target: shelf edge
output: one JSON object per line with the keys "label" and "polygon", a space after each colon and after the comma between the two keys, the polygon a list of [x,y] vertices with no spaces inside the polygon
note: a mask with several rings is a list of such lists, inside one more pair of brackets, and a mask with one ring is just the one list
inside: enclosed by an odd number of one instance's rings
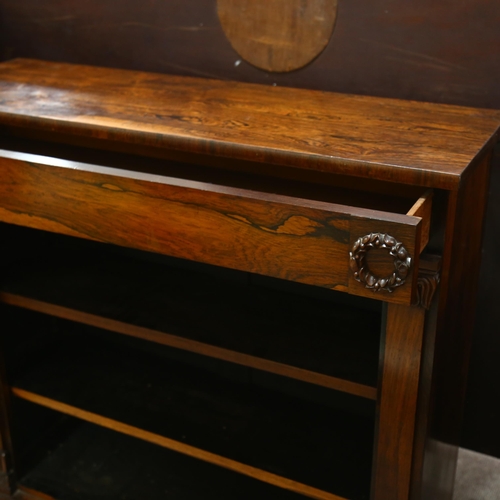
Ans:
{"label": "shelf edge", "polygon": [[118,333],[202,355],[249,367],[346,393],[372,400],[377,400],[377,388],[285,364],[214,346],[208,344],[115,320],[15,294],[0,291],[0,302],[13,306],[20,307],[45,314]]}
{"label": "shelf edge", "polygon": [[171,450],[233,471],[263,482],[307,496],[316,500],[348,500],[331,493],[292,480],[236,461],[183,443],[121,422],[116,420],[105,417],[16,387],[12,387],[11,391],[14,396],[33,403],[100,426]]}

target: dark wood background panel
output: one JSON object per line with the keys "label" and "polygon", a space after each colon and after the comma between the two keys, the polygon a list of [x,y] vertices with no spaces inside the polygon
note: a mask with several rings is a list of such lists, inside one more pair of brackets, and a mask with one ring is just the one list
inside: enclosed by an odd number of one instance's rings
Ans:
{"label": "dark wood background panel", "polygon": [[0,58],[7,59],[20,56],[189,75],[194,75],[282,85],[489,107],[498,107],[500,102],[500,86],[495,84],[500,74],[497,51],[499,38],[500,4],[495,0],[468,0],[459,4],[450,0],[413,2],[352,0],[339,2],[337,21],[331,41],[323,53],[306,68],[291,73],[279,74],[262,71],[241,60],[225,36],[217,16],[215,0],[152,0],[140,2],[133,0],[47,0],[40,2],[33,0],[1,0],[0,5],[3,28],[1,36]]}
{"label": "dark wood background panel", "polygon": [[94,64],[98,65],[221,78],[227,73],[228,63],[232,66],[237,58],[230,44],[226,39],[217,17],[216,1],[180,0],[138,2],[134,0],[89,0],[81,2],[73,0],[51,0],[41,3],[36,1],[18,2],[8,0],[2,3],[2,15],[5,25],[1,58],[6,59],[30,53],[44,59]]}
{"label": "dark wood background panel", "polygon": [[[270,74],[255,68],[240,59],[225,37],[216,15],[216,0],[43,0],[0,0],[0,59],[25,57],[236,80],[467,105],[500,108],[500,2],[496,0],[433,1],[405,2],[394,0],[339,0],[336,25],[330,43],[319,57],[303,69],[287,74]],[[500,401],[491,394],[500,380],[500,343],[498,334],[500,317],[496,287],[500,277],[498,258],[498,226],[500,222],[500,161],[496,159],[486,225],[478,315],[469,382],[468,403],[463,444],[500,457]]]}

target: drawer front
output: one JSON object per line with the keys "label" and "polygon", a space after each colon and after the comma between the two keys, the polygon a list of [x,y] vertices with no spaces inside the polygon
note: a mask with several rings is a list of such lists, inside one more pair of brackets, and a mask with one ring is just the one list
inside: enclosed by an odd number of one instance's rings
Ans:
{"label": "drawer front", "polygon": [[[119,245],[224,267],[260,274],[399,303],[411,304],[415,286],[413,275],[418,266],[421,242],[421,218],[245,190],[185,180],[83,164],[34,155],[2,151],[0,155],[0,220],[6,222]],[[353,261],[357,258],[366,267],[381,260],[392,269],[397,258],[390,254],[394,246],[372,243],[350,256],[358,239],[369,234],[389,235],[407,254],[411,262],[408,272],[401,273],[403,283],[392,291],[370,289],[353,274]],[[366,278],[367,271],[363,268],[360,273]]]}

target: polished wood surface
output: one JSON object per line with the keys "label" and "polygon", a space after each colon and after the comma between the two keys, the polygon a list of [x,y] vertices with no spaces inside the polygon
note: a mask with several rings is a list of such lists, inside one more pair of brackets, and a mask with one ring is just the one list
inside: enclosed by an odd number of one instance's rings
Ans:
{"label": "polished wood surface", "polygon": [[[169,255],[176,257],[255,273],[404,304],[410,304],[415,298],[416,282],[413,277],[418,266],[422,219],[417,217],[270,194],[174,178],[155,176],[141,173],[3,152],[0,156],[0,220],[7,222]],[[403,243],[414,261],[405,284],[390,294],[383,292],[377,295],[349,275],[349,251],[356,239],[373,232],[386,232]],[[382,258],[392,266],[393,258],[383,251]]]}
{"label": "polished wood surface", "polygon": [[26,60],[16,60],[2,64],[0,71],[0,125],[50,130],[51,134],[67,134],[95,144],[106,140],[130,142],[146,152],[148,147],[258,162],[414,184],[451,189],[457,186],[465,170],[495,140],[500,123],[500,113],[494,111],[290,89],[248,85],[240,83],[198,79]]}
{"label": "polished wood surface", "polygon": [[375,458],[373,472],[373,485],[372,494],[374,500],[404,500],[409,499],[415,438],[415,428],[425,313],[422,307],[405,307],[392,304],[388,306],[383,343],[384,347],[381,362],[382,373],[379,388],[379,412],[377,426],[378,434],[375,445]]}

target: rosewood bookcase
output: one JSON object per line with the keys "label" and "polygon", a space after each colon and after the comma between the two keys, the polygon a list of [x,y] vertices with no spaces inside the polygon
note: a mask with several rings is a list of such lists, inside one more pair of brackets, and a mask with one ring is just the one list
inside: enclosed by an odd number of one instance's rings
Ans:
{"label": "rosewood bookcase", "polygon": [[451,500],[474,310],[490,161],[498,136],[500,113],[488,110],[18,59],[0,64],[0,283],[2,359],[0,414],[2,493],[6,499],[195,499]]}

